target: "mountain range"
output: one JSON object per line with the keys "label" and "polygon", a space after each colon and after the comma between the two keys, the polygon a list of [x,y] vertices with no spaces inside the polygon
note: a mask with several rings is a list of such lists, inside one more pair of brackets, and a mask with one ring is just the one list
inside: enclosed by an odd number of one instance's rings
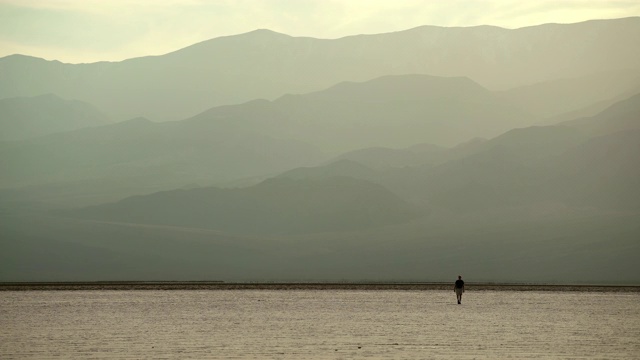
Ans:
{"label": "mountain range", "polygon": [[209,40],[166,55],[109,63],[65,64],[15,54],[0,60],[0,281],[177,280],[272,281],[444,281],[461,272],[478,281],[640,283],[637,259],[640,254],[640,74],[640,18],[550,24],[511,30],[487,26],[464,28],[421,27],[391,34],[361,35],[332,40],[292,37],[266,30]]}
{"label": "mountain range", "polygon": [[[16,142],[0,143],[0,165],[7,170],[0,175],[0,187],[12,189],[30,187],[27,192],[46,202],[52,197],[33,187],[46,187],[71,206],[77,198],[88,204],[117,199],[124,196],[195,185],[218,185],[245,178],[272,176],[295,167],[313,165],[344,152],[372,146],[401,146],[427,141],[451,145],[474,136],[494,136],[513,127],[531,125],[536,120],[467,78],[446,78],[421,75],[386,76],[363,83],[342,83],[323,91],[302,95],[286,95],[274,101],[256,100],[242,104],[215,107],[189,119],[160,123],[139,118],[104,126],[87,128]],[[63,184],[73,184],[73,190]]]}
{"label": "mountain range", "polygon": [[213,187],[167,191],[144,196],[131,197],[116,203],[96,206],[66,213],[76,217],[113,221],[211,229],[227,233],[262,235],[303,232],[341,231],[387,225],[415,218],[419,212],[414,207],[402,200],[380,185],[350,177],[332,177],[323,179],[309,179],[293,180],[285,178],[270,179],[250,187],[235,189],[221,189]]}
{"label": "mountain range", "polygon": [[111,123],[106,115],[90,104],[75,100],[65,100],[53,94],[47,94],[33,97],[24,97],[0,99],[0,127],[2,131],[0,135],[0,141],[23,140],[43,136],[48,134],[65,132],[87,127],[106,125]]}
{"label": "mountain range", "polygon": [[580,78],[609,71],[625,71],[637,74],[640,55],[637,39],[640,35],[640,17],[610,20],[596,20],[572,24],[547,24],[517,29],[506,29],[492,26],[452,27],[424,26],[392,33],[350,36],[332,40],[290,36],[267,30],[258,30],[244,34],[211,39],[165,55],[144,57],[117,62],[102,62],[87,64],[67,64],[14,54],[0,59],[0,98],[32,96],[53,93],[64,98],[81,100],[96,106],[117,121],[138,117],[145,117],[155,121],[184,119],[215,106],[241,103],[255,99],[273,100],[287,93],[296,94],[318,91],[343,81],[361,82],[388,75],[421,74],[436,76],[465,76],[492,90],[502,90],[563,79]]}
{"label": "mountain range", "polygon": [[[27,238],[16,255],[25,262],[35,261],[33,246],[51,247],[65,233],[69,242],[63,244],[83,259],[97,258],[107,270],[92,269],[91,276],[131,277],[117,268],[120,264],[129,269],[137,261],[146,265],[131,272],[142,278],[197,279],[216,274],[230,280],[273,279],[304,281],[326,279],[391,281],[395,280],[445,279],[450,271],[471,272],[477,280],[517,281],[634,283],[640,219],[637,156],[640,152],[640,101],[625,101],[592,118],[578,120],[571,126],[563,125],[514,129],[494,138],[449,149],[419,146],[428,160],[441,153],[440,160],[409,167],[404,160],[375,169],[344,158],[325,165],[295,169],[253,186],[233,189],[205,188],[175,190],[128,198],[118,202],[74,210],[58,211],[38,219],[43,225],[33,228],[14,220],[3,226],[4,234]],[[61,268],[59,255],[54,255],[51,266],[61,272],[55,275],[69,279],[86,279],[72,272],[80,264],[75,260]],[[635,120],[635,129],[620,130],[617,126],[621,114]],[[596,122],[609,131],[590,132]],[[109,257],[98,256],[98,249],[109,249]],[[9,261],[4,269],[15,269]]]}
{"label": "mountain range", "polygon": [[[289,171],[279,176],[298,179],[309,178],[325,178],[333,176],[353,176],[378,183],[388,188],[406,200],[429,206],[435,211],[446,209],[462,212],[485,210],[496,207],[533,206],[537,203],[556,203],[568,206],[612,207],[618,210],[639,210],[640,198],[636,189],[640,181],[637,163],[640,152],[640,95],[636,95],[611,107],[594,117],[576,120],[555,126],[537,126],[511,130],[490,140],[475,144],[472,150],[461,154],[459,149],[438,149],[420,154],[406,150],[371,148],[343,155],[340,160],[318,168],[302,168]],[[373,168],[356,162],[361,159],[367,160],[385,158],[386,166]]]}

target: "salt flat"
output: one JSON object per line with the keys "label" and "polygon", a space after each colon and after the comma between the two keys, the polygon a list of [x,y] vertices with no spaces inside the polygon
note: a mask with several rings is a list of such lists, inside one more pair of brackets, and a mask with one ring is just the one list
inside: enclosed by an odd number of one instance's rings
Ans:
{"label": "salt flat", "polygon": [[468,359],[525,358],[599,358],[618,359],[637,358],[640,351],[640,294],[636,292],[599,292],[475,291],[471,289],[464,294],[462,305],[456,305],[453,291],[438,290],[426,291],[293,290],[161,291],[0,291],[0,359],[15,359],[186,358],[201,359],[257,358],[300,359],[404,358]]}

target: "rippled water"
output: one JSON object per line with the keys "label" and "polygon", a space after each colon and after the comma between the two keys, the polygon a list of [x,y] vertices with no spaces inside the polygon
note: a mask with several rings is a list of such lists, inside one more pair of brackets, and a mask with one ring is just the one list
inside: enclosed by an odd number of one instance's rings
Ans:
{"label": "rippled water", "polygon": [[635,293],[519,292],[504,291],[466,292],[461,306],[456,304],[454,291],[259,291],[239,290],[235,291],[41,291],[0,293],[0,359],[47,358],[179,358],[210,359],[251,358],[326,359],[353,358],[437,358],[456,359],[491,358],[640,358],[640,295]]}

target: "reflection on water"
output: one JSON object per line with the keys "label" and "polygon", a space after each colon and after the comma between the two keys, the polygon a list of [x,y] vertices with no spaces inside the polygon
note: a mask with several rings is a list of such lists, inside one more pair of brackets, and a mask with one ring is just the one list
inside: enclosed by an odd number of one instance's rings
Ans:
{"label": "reflection on water", "polygon": [[259,291],[240,290],[236,291],[58,291],[0,292],[0,358],[73,358],[84,359],[107,358],[191,358],[195,359],[264,358],[316,359],[321,358],[443,358],[460,359],[483,358],[637,358],[640,353],[640,294],[631,293],[496,292],[465,292],[462,305],[456,305],[454,291]]}

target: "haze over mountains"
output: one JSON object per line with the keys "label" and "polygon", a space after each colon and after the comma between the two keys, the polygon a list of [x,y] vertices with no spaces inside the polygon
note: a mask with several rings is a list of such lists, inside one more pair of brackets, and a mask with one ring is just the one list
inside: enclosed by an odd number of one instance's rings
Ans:
{"label": "haze over mountains", "polygon": [[0,58],[0,98],[37,95],[53,93],[64,98],[81,100],[93,104],[116,120],[144,117],[157,121],[184,119],[217,105],[234,104],[262,98],[272,100],[286,93],[296,94],[322,90],[343,81],[360,82],[387,75],[424,74],[435,76],[465,76],[491,90],[500,90],[568,78],[580,78],[610,71],[625,71],[636,75],[640,57],[636,39],[640,37],[640,18],[626,18],[614,20],[596,20],[573,24],[548,24],[512,30],[489,26],[450,28],[427,26],[386,34],[352,36],[334,40],[294,37],[265,30],[208,40],[162,56],[137,58],[115,63],[69,64],[18,55]]}
{"label": "haze over mountains", "polygon": [[53,94],[46,94],[33,97],[24,97],[0,99],[0,126],[2,130],[0,141],[17,140],[22,140],[50,134],[69,131],[87,127],[110,124],[107,116],[91,105],[77,100],[64,100]]}
{"label": "haze over mountains", "polygon": [[[447,209],[459,212],[482,211],[497,207],[532,206],[551,203],[564,206],[574,205],[636,211],[640,209],[640,192],[636,190],[640,184],[640,168],[637,163],[640,152],[640,94],[611,107],[597,116],[565,123],[557,126],[531,127],[511,130],[490,140],[477,144],[465,154],[459,154],[460,149],[440,149],[419,153],[413,151],[373,148],[343,155],[341,160],[320,167],[295,169],[279,176],[297,179],[348,176],[370,180],[381,184],[407,200],[422,203],[436,211]],[[376,171],[357,162],[381,157],[388,154],[396,155],[394,161],[387,155],[385,164]],[[367,158],[366,152],[373,154]]]}
{"label": "haze over mountains", "polygon": [[[373,146],[398,146],[426,141],[451,145],[475,136],[494,136],[515,126],[532,125],[535,119],[466,78],[446,78],[421,75],[384,76],[364,83],[341,83],[324,91],[303,95],[286,95],[274,101],[257,100],[242,104],[216,107],[183,121],[156,123],[140,118],[101,127],[96,127],[19,142],[0,144],[0,148],[8,154],[0,162],[8,171],[0,175],[0,183],[3,187],[48,186],[74,182],[82,205],[91,203],[93,192],[95,201],[114,200],[123,196],[194,185],[219,184],[239,179],[272,175],[299,166],[311,165],[342,152]],[[105,178],[117,184],[117,189],[110,190],[104,183]],[[73,204],[73,195],[65,190],[64,197],[67,204]]]}
{"label": "haze over mountains", "polygon": [[21,56],[0,59],[0,217],[0,280],[160,280],[441,281],[463,272],[480,281],[505,281],[639,283],[640,219],[640,81],[640,18],[630,18],[563,25],[550,24],[513,30],[490,27],[454,28],[422,27],[401,32],[327,40],[295,38],[265,30],[207,41],[166,55],[109,63],[70,65]]}
{"label": "haze over mountains", "polygon": [[405,221],[418,215],[417,209],[395,196],[384,187],[350,177],[331,177],[323,179],[290,180],[285,178],[269,179],[257,185],[240,189],[201,188],[188,190],[176,190],[129,198],[116,203],[83,209],[72,214],[81,217],[114,221],[215,229],[229,233],[263,235],[350,230],[386,225]]}

